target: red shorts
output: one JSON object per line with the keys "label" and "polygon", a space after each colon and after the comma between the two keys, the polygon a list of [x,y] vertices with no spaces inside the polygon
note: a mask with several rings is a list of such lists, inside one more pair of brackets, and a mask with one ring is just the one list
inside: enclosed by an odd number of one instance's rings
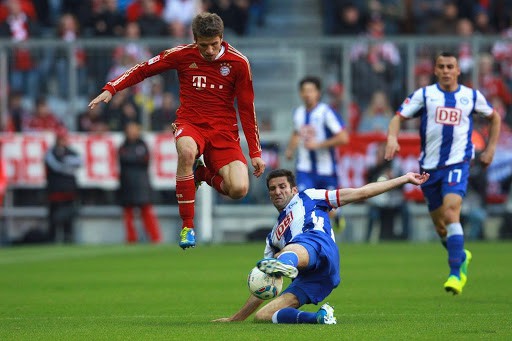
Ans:
{"label": "red shorts", "polygon": [[247,165],[246,159],[243,153],[239,142],[240,138],[237,131],[218,131],[214,129],[202,129],[199,127],[185,123],[175,123],[175,129],[174,133],[176,141],[182,137],[187,136],[192,137],[198,147],[198,156],[203,154],[206,167],[211,171],[216,173],[224,166],[234,161],[238,160]]}

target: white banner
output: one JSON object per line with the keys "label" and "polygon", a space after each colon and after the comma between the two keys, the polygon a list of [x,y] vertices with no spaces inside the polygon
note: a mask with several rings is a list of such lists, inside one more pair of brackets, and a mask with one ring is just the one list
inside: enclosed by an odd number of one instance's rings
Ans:
{"label": "white banner", "polygon": [[[0,155],[4,161],[5,170],[9,187],[21,187],[40,188],[45,186],[45,175],[44,156],[48,148],[54,144],[54,134],[48,133],[26,134],[0,134]],[[88,134],[70,133],[69,138],[71,147],[82,156],[83,166],[77,173],[78,182],[80,187],[88,188],[92,187],[108,189],[114,189],[118,187],[118,175],[119,171],[117,151],[124,138],[123,133]],[[147,144],[151,153],[150,170],[150,179],[155,189],[174,189],[177,158],[174,136],[169,133],[156,134],[152,133],[145,133],[142,137]]]}

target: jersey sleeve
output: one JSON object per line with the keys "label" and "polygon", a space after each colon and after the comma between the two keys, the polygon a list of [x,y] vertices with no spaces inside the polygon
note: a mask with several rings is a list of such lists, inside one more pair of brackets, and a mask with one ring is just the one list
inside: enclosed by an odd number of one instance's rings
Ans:
{"label": "jersey sleeve", "polygon": [[266,244],[264,252],[264,258],[273,258],[275,254],[274,246],[273,248],[270,244],[271,236],[271,234],[269,234],[266,239]]}
{"label": "jersey sleeve", "polygon": [[485,116],[490,116],[493,112],[494,110],[491,104],[487,102],[487,101],[483,94],[478,90],[476,90],[475,110],[476,112]]}
{"label": "jersey sleeve", "polygon": [[134,85],[142,81],[147,78],[165,71],[176,68],[174,55],[172,56],[174,49],[166,50],[155,56],[147,61],[137,64],[116,78],[108,82],[101,90],[108,90],[113,95],[117,92]]}
{"label": "jersey sleeve", "polygon": [[341,206],[341,201],[339,195],[339,189],[335,190],[315,189],[308,189],[304,191],[305,194],[315,201],[316,206],[325,208],[330,210],[337,208]]}
{"label": "jersey sleeve", "polygon": [[240,120],[248,145],[250,158],[261,157],[261,147],[259,138],[259,134],[254,103],[254,93],[252,81],[252,76],[249,63],[246,59],[245,62],[241,62],[241,66],[236,80],[235,89]]}
{"label": "jersey sleeve", "polygon": [[297,108],[292,112],[293,131],[295,132],[299,132],[301,128],[302,124],[301,120],[299,119],[299,115],[298,111],[301,109]]}
{"label": "jersey sleeve", "polygon": [[340,115],[330,108],[327,111],[326,115],[326,119],[325,123],[327,127],[331,132],[331,133],[336,134],[340,132],[344,129],[344,123]]}
{"label": "jersey sleeve", "polygon": [[411,118],[415,116],[418,112],[418,111],[422,109],[424,105],[424,88],[417,90],[413,93],[407,97],[398,109],[396,113],[397,114],[405,118]]}

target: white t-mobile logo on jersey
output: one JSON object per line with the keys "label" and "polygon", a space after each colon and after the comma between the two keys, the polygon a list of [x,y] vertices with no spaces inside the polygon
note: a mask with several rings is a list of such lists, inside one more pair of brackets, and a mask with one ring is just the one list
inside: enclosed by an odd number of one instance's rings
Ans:
{"label": "white t-mobile logo on jersey", "polygon": [[436,110],[436,122],[439,123],[449,125],[459,125],[461,121],[462,111],[462,110],[457,108],[437,107]]}
{"label": "white t-mobile logo on jersey", "polygon": [[206,76],[193,76],[193,86],[197,88],[205,88],[206,86]]}

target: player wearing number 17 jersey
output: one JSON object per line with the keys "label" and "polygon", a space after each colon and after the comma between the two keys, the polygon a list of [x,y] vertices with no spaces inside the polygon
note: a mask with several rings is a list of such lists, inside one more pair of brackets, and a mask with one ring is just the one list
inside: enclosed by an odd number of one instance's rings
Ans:
{"label": "player wearing number 17 jersey", "polygon": [[[88,105],[92,108],[100,102],[109,102],[115,93],[138,83],[151,76],[173,69],[177,70],[180,86],[180,106],[177,111],[177,118],[173,125],[178,157],[176,176],[176,193],[182,225],[179,245],[184,249],[195,246],[194,217],[195,189],[200,182],[205,181],[219,192],[234,199],[239,199],[247,195],[249,183],[247,163],[241,149],[238,132],[237,115],[234,103],[236,97],[239,117],[247,141],[254,175],[258,177],[264,172],[265,164],[261,157],[261,150],[254,103],[254,95],[250,65],[246,57],[223,40],[223,21],[218,15],[209,13],[200,13],[193,19],[192,28],[195,42],[191,44],[178,46],[164,51],[147,61],[136,65],[103,87],[103,92]],[[195,161],[200,155],[204,155],[204,163]]]}
{"label": "player wearing number 17 jersey", "polygon": [[472,89],[458,83],[460,70],[457,59],[453,54],[444,52],[437,56],[435,62],[435,72],[438,82],[417,90],[404,101],[389,125],[385,159],[391,159],[400,148],[397,139],[400,128],[401,121],[417,117],[421,120],[420,129],[421,150],[419,161],[421,170],[431,173],[430,179],[421,187],[427,202],[431,218],[448,253],[448,262],[450,269],[448,280],[444,284],[445,291],[455,294],[460,294],[467,281],[467,267],[473,255],[464,248],[463,230],[460,221],[460,212],[468,181],[470,162],[474,156],[474,147],[471,139],[473,127],[473,114],[478,113],[490,121],[489,137],[486,148],[479,157],[479,161],[486,167],[491,163],[494,155],[500,127],[500,116],[488,103],[480,91]]}

